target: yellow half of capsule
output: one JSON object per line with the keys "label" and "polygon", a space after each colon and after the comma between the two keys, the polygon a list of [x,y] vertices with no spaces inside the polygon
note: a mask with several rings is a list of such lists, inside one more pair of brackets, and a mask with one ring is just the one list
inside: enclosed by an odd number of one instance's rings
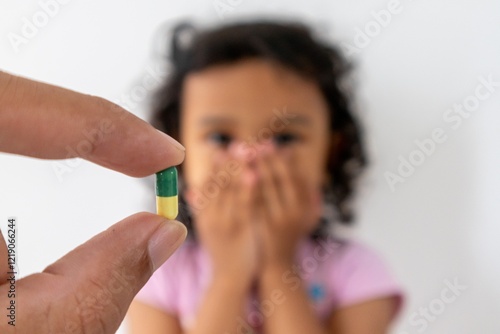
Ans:
{"label": "yellow half of capsule", "polygon": [[176,218],[178,214],[178,196],[162,197],[158,196],[156,197],[157,209],[157,214],[172,220]]}

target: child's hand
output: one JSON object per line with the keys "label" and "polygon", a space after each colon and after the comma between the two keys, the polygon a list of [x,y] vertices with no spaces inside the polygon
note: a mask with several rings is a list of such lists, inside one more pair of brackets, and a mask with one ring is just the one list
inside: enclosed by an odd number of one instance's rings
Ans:
{"label": "child's hand", "polygon": [[261,244],[261,272],[271,268],[289,268],[293,263],[298,243],[301,238],[305,237],[316,228],[321,212],[321,190],[308,184],[296,169],[290,152],[282,150],[278,152],[273,148],[269,153],[261,156],[256,161],[259,177],[257,185],[258,189],[259,208],[258,233]]}
{"label": "child's hand", "polygon": [[[254,207],[256,188],[256,180],[255,173],[251,173],[246,166],[242,166],[241,174],[232,176],[228,186],[220,187],[217,195],[210,199],[206,207],[196,213],[196,229],[202,245],[207,249],[211,259],[214,271],[214,280],[220,277],[225,279],[229,278],[233,281],[238,281],[250,284],[256,276],[258,258],[256,233],[254,224],[254,215],[252,211]],[[221,166],[215,166],[212,175],[216,175]]]}

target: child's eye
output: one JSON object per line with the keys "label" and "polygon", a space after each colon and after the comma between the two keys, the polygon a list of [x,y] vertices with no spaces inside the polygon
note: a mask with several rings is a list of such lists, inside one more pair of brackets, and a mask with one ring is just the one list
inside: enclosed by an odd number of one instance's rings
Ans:
{"label": "child's eye", "polygon": [[224,133],[220,133],[214,132],[216,133],[211,133],[208,137],[210,141],[211,141],[217,145],[221,146],[225,146],[229,145],[232,139],[230,135]]}
{"label": "child's eye", "polygon": [[274,137],[274,141],[278,146],[282,146],[287,145],[294,142],[294,141],[298,140],[298,136],[295,135],[290,133],[283,133],[281,134],[276,134]]}

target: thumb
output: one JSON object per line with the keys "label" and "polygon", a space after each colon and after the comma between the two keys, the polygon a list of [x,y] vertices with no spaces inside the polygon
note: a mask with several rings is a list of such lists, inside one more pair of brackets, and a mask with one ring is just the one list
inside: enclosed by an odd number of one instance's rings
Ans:
{"label": "thumb", "polygon": [[125,219],[88,241],[45,269],[43,273],[32,275],[17,281],[17,302],[20,309],[16,323],[17,333],[115,333],[123,319],[133,298],[159,266],[164,263],[185,239],[187,230],[180,222],[168,221],[157,215],[146,213],[139,213]]}

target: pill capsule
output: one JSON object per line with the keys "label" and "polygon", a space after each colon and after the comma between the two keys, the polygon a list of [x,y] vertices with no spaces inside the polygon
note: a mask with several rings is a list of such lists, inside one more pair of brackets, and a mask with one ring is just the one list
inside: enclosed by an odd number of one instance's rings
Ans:
{"label": "pill capsule", "polygon": [[178,214],[178,180],[177,169],[174,167],[170,167],[157,173],[156,174],[156,192],[157,214],[165,217],[168,219],[175,219]]}

